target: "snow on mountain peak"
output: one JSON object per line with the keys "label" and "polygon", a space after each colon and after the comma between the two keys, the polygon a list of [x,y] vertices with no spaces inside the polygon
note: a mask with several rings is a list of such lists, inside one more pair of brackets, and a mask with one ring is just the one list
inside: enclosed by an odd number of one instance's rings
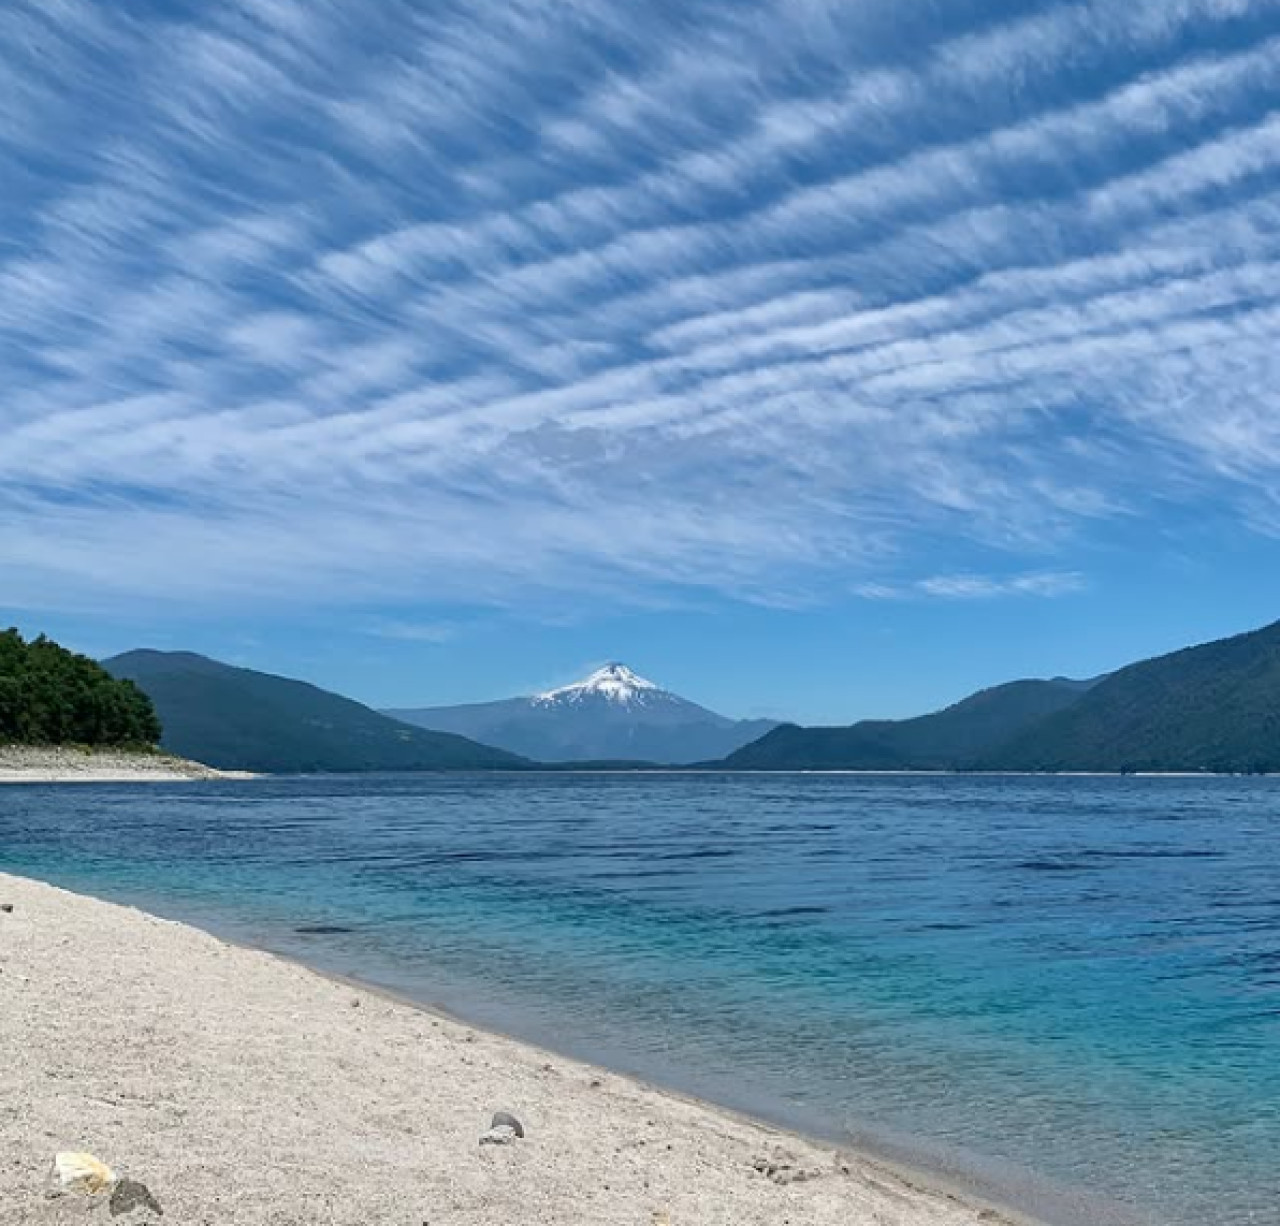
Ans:
{"label": "snow on mountain peak", "polygon": [[654,683],[640,676],[623,663],[611,662],[596,670],[582,681],[537,695],[533,701],[542,704],[581,702],[592,697],[600,697],[619,705],[643,704],[648,696],[662,694],[661,688]]}

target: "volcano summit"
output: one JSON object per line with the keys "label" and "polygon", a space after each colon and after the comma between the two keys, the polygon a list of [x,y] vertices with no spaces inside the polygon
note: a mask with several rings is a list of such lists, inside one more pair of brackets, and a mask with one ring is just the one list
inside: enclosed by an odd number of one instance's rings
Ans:
{"label": "volcano summit", "polygon": [[734,720],[696,704],[637,674],[624,663],[610,662],[576,683],[533,695],[461,706],[396,709],[385,712],[394,718],[432,730],[453,732],[542,761],[632,760],[681,765],[720,758],[770,731],[777,724],[768,720]]}

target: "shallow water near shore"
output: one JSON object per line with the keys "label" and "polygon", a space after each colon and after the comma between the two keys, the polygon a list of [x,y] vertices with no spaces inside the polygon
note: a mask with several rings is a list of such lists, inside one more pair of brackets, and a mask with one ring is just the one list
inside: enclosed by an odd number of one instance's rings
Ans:
{"label": "shallow water near shore", "polygon": [[192,922],[398,991],[512,1033],[835,1139],[847,1138],[982,1178],[1031,1210],[1084,1224],[1125,1217],[1175,1226],[1274,1224],[1280,1197],[1280,780],[1266,780],[677,775],[403,776],[259,780],[241,783],[10,788],[0,798],[0,868]]}

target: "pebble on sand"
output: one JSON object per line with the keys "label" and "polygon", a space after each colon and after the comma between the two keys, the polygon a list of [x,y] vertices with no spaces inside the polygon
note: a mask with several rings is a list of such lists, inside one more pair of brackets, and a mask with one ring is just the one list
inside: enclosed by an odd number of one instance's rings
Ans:
{"label": "pebble on sand", "polygon": [[491,1128],[504,1127],[510,1127],[514,1132],[516,1136],[523,1139],[525,1134],[523,1126],[517,1117],[507,1111],[499,1111],[494,1114],[491,1123]]}
{"label": "pebble on sand", "polygon": [[139,1181],[125,1177],[118,1180],[109,1201],[109,1211],[112,1217],[128,1214],[141,1209],[157,1216],[163,1216],[164,1210],[146,1185]]}
{"label": "pebble on sand", "polygon": [[507,1126],[492,1127],[480,1136],[479,1145],[507,1145],[513,1143],[517,1138],[515,1131]]}
{"label": "pebble on sand", "polygon": [[480,1136],[480,1145],[506,1145],[524,1137],[524,1129],[519,1120],[509,1112],[499,1111],[494,1114],[489,1130]]}

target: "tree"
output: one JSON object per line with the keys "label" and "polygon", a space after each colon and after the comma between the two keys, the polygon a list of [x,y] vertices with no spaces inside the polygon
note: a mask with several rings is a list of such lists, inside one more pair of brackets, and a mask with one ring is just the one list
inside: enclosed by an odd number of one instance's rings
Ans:
{"label": "tree", "polygon": [[27,643],[15,628],[0,633],[0,743],[37,744],[80,744],[94,746],[154,745],[161,737],[161,727],[149,698],[132,682],[114,678],[92,659],[69,651],[43,635]]}

